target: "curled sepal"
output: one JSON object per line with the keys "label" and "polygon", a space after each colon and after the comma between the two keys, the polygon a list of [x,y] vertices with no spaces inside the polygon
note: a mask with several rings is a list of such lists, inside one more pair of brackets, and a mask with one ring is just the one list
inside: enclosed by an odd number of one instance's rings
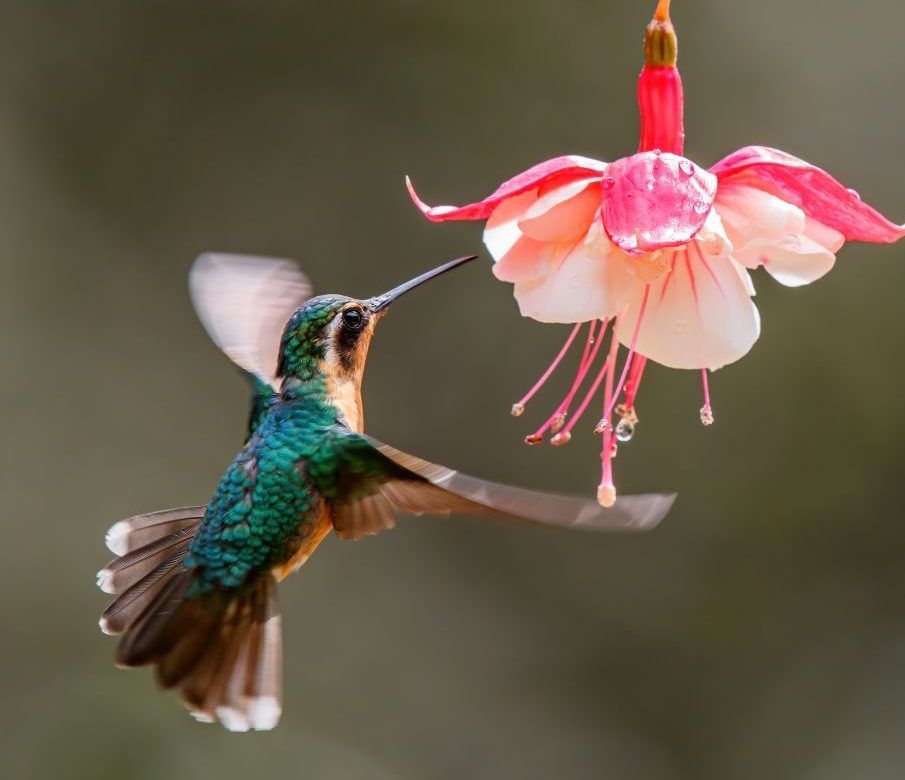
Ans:
{"label": "curled sepal", "polygon": [[749,146],[738,150],[717,163],[710,169],[721,182],[746,184],[766,191],[802,209],[806,215],[843,234],[847,240],[883,243],[892,243],[905,236],[905,226],[895,224],[861,199],[857,192],[847,188],[827,172],[807,162],[779,150],[760,146]]}
{"label": "curled sepal", "polygon": [[589,158],[573,155],[567,155],[545,161],[534,166],[501,184],[493,193],[482,200],[459,207],[450,205],[430,206],[421,200],[407,176],[406,181],[409,193],[414,203],[429,220],[436,222],[470,220],[481,220],[489,218],[497,206],[504,200],[539,187],[552,187],[579,179],[601,177],[609,167],[607,163]]}
{"label": "curled sepal", "polygon": [[638,255],[688,243],[701,230],[712,207],[717,187],[717,177],[677,154],[648,151],[615,161],[609,166],[602,183],[602,221],[607,234],[613,243],[628,254]]}

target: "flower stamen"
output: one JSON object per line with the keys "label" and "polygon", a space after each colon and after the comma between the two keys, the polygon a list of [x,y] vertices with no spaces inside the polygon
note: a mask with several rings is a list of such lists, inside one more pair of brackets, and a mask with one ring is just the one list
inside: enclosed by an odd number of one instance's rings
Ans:
{"label": "flower stamen", "polygon": [[[616,490],[613,479],[612,460],[615,454],[615,449],[612,437],[612,428],[608,423],[604,423],[601,431],[602,435],[602,445],[601,456],[602,466],[601,479],[597,492],[597,499],[601,506],[608,508],[614,506],[616,499]],[[604,410],[609,407],[613,397],[613,383],[615,372],[615,366],[618,354],[619,344],[614,332],[606,365],[607,371],[604,395]]]}
{"label": "flower stamen", "polygon": [[708,375],[708,369],[705,368],[701,370],[702,374],[702,380],[704,396],[704,405],[700,411],[700,415],[701,423],[705,426],[711,426],[714,422],[714,416],[711,405]]}
{"label": "flower stamen", "polygon": [[[567,424],[550,442],[555,446],[560,446],[568,443],[571,437],[571,430],[581,418],[596,394],[606,375],[612,372],[609,365],[610,357],[608,357],[602,366],[576,411]],[[601,330],[600,338],[598,343],[602,343],[606,325]],[[615,328],[611,336],[611,341],[616,341]]]}
{"label": "flower stamen", "polygon": [[518,417],[524,413],[526,405],[543,386],[564,358],[575,339],[581,327],[582,323],[576,323],[565,343],[550,365],[531,389],[527,392],[523,398],[512,406],[511,412],[512,416]]}
{"label": "flower stamen", "polygon": [[628,354],[615,391],[605,407],[605,411],[595,431],[608,427],[613,410],[625,384],[635,351],[641,326],[647,306],[650,292],[650,284],[646,284],[637,319],[630,344]]}
{"label": "flower stamen", "polygon": [[[545,423],[533,433],[525,437],[525,443],[529,445],[535,445],[541,442],[548,429],[555,434],[559,432],[565,424],[571,404],[597,355],[609,320],[602,321],[598,339],[597,337],[597,320],[591,320],[589,330],[581,360],[570,390]],[[559,444],[567,443],[568,437],[559,440]]]}

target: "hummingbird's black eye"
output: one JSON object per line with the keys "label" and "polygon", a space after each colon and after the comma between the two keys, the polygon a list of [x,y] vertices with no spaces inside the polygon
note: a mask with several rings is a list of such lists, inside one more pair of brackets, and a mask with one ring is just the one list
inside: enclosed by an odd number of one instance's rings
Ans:
{"label": "hummingbird's black eye", "polygon": [[352,308],[344,311],[342,317],[343,325],[350,330],[355,331],[360,330],[364,324],[364,316],[361,310],[356,308]]}

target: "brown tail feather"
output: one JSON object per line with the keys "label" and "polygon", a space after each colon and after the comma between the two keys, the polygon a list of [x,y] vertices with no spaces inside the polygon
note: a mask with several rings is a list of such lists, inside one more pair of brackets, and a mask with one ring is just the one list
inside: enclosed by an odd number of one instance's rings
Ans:
{"label": "brown tail feather", "polygon": [[[270,574],[259,579],[239,594],[218,593],[186,598],[195,573],[181,566],[198,523],[197,514],[192,508],[130,519],[144,543],[137,547],[127,534],[119,536],[118,549],[126,553],[108,565],[98,583],[119,595],[101,617],[101,627],[106,633],[123,634],[117,652],[117,663],[124,667],[155,665],[158,682],[164,688],[178,688],[184,702],[197,719],[212,722],[218,720],[230,730],[273,729],[281,713],[281,645],[279,609],[276,600],[276,582]],[[157,535],[148,535],[153,527]]]}

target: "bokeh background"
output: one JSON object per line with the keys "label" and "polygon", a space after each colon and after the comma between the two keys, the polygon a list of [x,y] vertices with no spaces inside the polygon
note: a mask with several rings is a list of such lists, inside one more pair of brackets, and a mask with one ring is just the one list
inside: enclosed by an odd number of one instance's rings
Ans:
{"label": "bokeh background", "polygon": [[[460,521],[410,521],[394,533],[351,545],[331,539],[282,590],[286,632],[286,715],[274,733],[238,735],[194,723],[171,697],[155,692],[149,673],[113,669],[113,642],[95,627],[105,597],[93,587],[108,524],[132,513],[205,500],[242,439],[247,388],[203,333],[188,303],[185,275],[194,256],[208,249],[298,257],[320,290],[369,295],[449,257],[479,248],[478,225],[430,226],[411,208],[401,182],[408,172],[435,203],[468,200],[539,159],[570,152],[611,159],[634,151],[637,123],[634,95],[642,32],[655,2],[588,0],[291,2],[287,0],[44,2],[3,0],[0,4],[0,348],[3,366],[0,573],[0,775],[11,778],[474,778],[738,779],[773,777],[833,780],[901,778],[905,772],[905,529],[902,512],[905,246],[849,246],[832,275],[807,289],[787,290],[757,274],[764,335],[749,357],[713,376],[717,425],[700,428],[698,376],[651,367],[640,400],[639,436],[618,457],[621,490],[678,489],[681,499],[667,523],[647,537],[585,536]],[[773,144],[823,165],[888,214],[905,219],[904,5],[896,0],[678,0],[673,4],[687,94],[688,155],[706,164],[747,143]],[[567,449],[525,448],[519,442],[559,388],[517,422],[507,412],[568,332],[520,319],[508,289],[477,264],[400,303],[375,340],[365,390],[370,431],[402,448],[499,480],[591,494],[597,481],[597,441],[585,430]]]}

